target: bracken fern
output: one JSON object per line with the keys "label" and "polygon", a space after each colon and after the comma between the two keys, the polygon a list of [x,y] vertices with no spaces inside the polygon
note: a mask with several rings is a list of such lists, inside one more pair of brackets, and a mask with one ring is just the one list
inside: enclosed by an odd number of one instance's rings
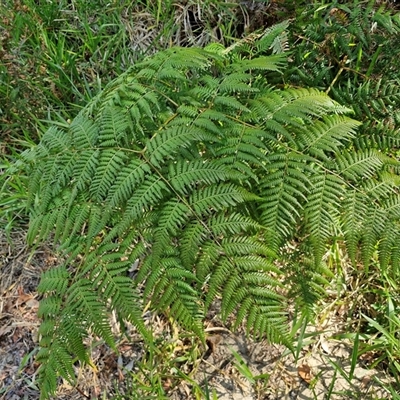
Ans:
{"label": "bracken fern", "polygon": [[[285,68],[286,55],[277,51],[287,25],[280,24],[259,35],[254,35],[227,49],[215,44],[205,48],[171,48],[137,64],[110,84],[66,127],[50,127],[36,148],[25,154],[24,159],[30,166],[30,200],[32,212],[28,238],[30,243],[52,238],[65,258],[65,263],[44,273],[38,290],[45,295],[38,312],[44,321],[39,329],[42,399],[55,392],[58,374],[73,382],[73,359],[91,363],[83,343],[90,331],[115,347],[108,319],[110,310],[116,311],[120,319],[132,322],[146,339],[149,334],[142,318],[142,304],[149,299],[154,310],[168,313],[185,327],[203,337],[202,320],[213,300],[220,296],[222,318],[235,314],[236,327],[244,322],[249,333],[292,346],[285,323],[287,295],[297,296],[304,309],[309,309],[323,289],[327,272],[323,262],[324,248],[334,235],[344,234],[353,259],[360,241],[366,261],[381,237],[380,252],[387,263],[397,252],[397,225],[400,202],[393,185],[394,173],[389,166],[394,162],[373,149],[354,150],[348,143],[357,136],[358,123],[345,115],[350,111],[315,89],[277,89],[268,82],[278,80],[279,72]],[[140,266],[132,279],[128,273],[133,264]],[[288,250],[288,243],[297,242],[296,251]],[[284,285],[290,281],[290,292]]]}

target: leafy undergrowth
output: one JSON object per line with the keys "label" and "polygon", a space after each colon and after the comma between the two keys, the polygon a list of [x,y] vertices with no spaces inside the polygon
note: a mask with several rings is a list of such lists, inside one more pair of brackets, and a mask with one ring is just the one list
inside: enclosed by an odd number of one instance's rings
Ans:
{"label": "leafy undergrowth", "polygon": [[243,35],[288,17],[293,13],[293,7],[280,2],[219,2],[194,0],[181,2],[139,1],[124,0],[116,2],[101,0],[94,2],[83,0],[38,1],[34,0],[5,0],[0,3],[0,224],[9,232],[20,223],[26,223],[27,177],[11,168],[21,151],[34,146],[50,123],[66,124],[109,82],[145,56],[174,45],[187,46],[197,45],[204,46],[212,41],[230,45]]}

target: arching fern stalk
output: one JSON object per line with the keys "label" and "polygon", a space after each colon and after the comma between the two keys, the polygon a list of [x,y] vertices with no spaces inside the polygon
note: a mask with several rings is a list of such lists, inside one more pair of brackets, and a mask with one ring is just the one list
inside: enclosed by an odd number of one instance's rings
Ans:
{"label": "arching fern stalk", "polygon": [[[136,65],[112,83],[67,126],[49,128],[37,148],[25,155],[25,161],[31,165],[30,194],[32,209],[29,242],[42,241],[51,236],[67,259],[64,263],[44,274],[39,289],[44,295],[39,311],[43,321],[39,331],[41,349],[38,355],[43,398],[56,390],[57,374],[74,381],[73,356],[88,364],[90,360],[83,343],[90,330],[113,347],[113,339],[108,320],[109,309],[115,310],[120,318],[133,322],[144,336],[148,335],[141,316],[143,302],[150,300],[154,310],[166,311],[184,326],[201,335],[203,314],[218,295],[222,298],[221,312],[224,319],[234,312],[237,325],[245,322],[249,332],[291,346],[285,325],[285,293],[280,265],[287,263],[298,283],[292,286],[292,293],[302,293],[304,303],[312,302],[321,287],[323,265],[321,261],[326,243],[342,229],[342,202],[346,202],[343,225],[352,247],[361,236],[360,227],[352,216],[364,207],[377,210],[370,218],[386,217],[378,229],[393,231],[393,220],[396,216],[391,197],[384,203],[377,203],[376,197],[386,159],[379,154],[370,152],[368,165],[363,157],[346,149],[347,140],[355,135],[356,121],[344,116],[349,110],[340,106],[324,94],[312,89],[276,89],[269,84],[285,66],[285,55],[272,51],[286,47],[278,44],[287,25],[281,24],[250,40],[245,40],[230,49],[214,46],[203,49],[174,48],[160,53]],[[285,257],[285,244],[294,239],[302,243],[302,258]],[[138,273],[133,280],[127,275],[133,263],[139,263]],[[363,180],[363,189],[358,189],[357,180]]]}

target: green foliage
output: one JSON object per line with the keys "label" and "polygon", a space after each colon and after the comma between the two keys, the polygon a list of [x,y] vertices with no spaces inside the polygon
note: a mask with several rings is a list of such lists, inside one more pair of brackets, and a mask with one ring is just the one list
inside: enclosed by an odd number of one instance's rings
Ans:
{"label": "green foliage", "polygon": [[393,67],[393,60],[400,56],[399,49],[400,15],[392,11],[388,4],[377,5],[375,1],[359,1],[345,5],[335,1],[327,3],[316,10],[313,6],[306,9],[292,28],[292,46],[295,42],[292,67],[286,70],[287,79],[292,83],[316,87],[329,92],[336,101],[352,107],[356,118],[363,122],[361,130],[362,134],[355,137],[353,143],[357,151],[375,148],[389,154],[398,146],[398,130],[400,126],[400,94],[398,82],[399,77],[397,69]]}
{"label": "green foliage", "polygon": [[246,10],[239,0],[223,2],[192,0],[183,3],[168,1],[142,0],[133,2],[129,0],[113,1],[60,0],[56,2],[41,0],[1,0],[0,5],[0,105],[0,126],[2,141],[0,148],[0,222],[8,231],[19,224],[26,224],[26,177],[14,169],[7,169],[8,164],[13,163],[24,148],[38,142],[49,121],[64,125],[71,119],[109,82],[146,55],[175,45],[190,46],[195,44],[203,46],[211,42],[232,43],[244,33],[265,26],[262,17],[253,25],[252,13],[259,15],[269,6],[261,3]]}
{"label": "green foliage", "polygon": [[[395,260],[399,202],[396,186],[398,163],[373,148],[354,148],[360,123],[346,116],[350,111],[316,89],[279,89],[270,83],[278,81],[287,57],[281,52],[286,26],[285,22],[226,49],[216,44],[205,48],[172,48],[137,63],[111,83],[81,111],[68,126],[53,126],[44,135],[39,145],[23,156],[30,169],[29,200],[32,210],[28,239],[30,243],[52,238],[66,258],[63,265],[44,274],[39,288],[44,297],[39,311],[44,321],[40,330],[40,373],[43,399],[55,391],[57,374],[73,382],[72,358],[91,363],[82,343],[90,330],[113,347],[113,337],[107,321],[110,310],[114,310],[121,320],[131,321],[145,337],[149,337],[141,316],[143,303],[149,299],[154,310],[168,313],[183,326],[202,336],[202,319],[215,298],[221,298],[221,313],[224,319],[234,313],[236,326],[244,322],[249,333],[291,346],[291,339],[285,326],[287,298],[299,297],[296,301],[307,312],[321,294],[329,273],[323,263],[324,248],[338,235],[344,235],[350,255],[355,262],[359,243],[366,265],[376,248],[387,262]],[[133,279],[128,273],[133,264],[139,266]]]}
{"label": "green foliage", "polygon": [[[356,118],[363,121],[358,134],[348,138],[348,147],[353,149],[352,153],[340,155],[337,159],[338,165],[348,179],[353,181],[354,190],[338,197],[345,206],[344,223],[344,232],[351,259],[355,262],[360,249],[363,262],[367,267],[375,250],[375,245],[379,240],[379,252],[383,267],[390,262],[389,249],[395,246],[397,234],[397,222],[393,223],[392,217],[396,213],[398,190],[398,164],[396,160],[399,138],[400,92],[398,82],[398,72],[393,69],[393,59],[399,55],[398,34],[400,30],[399,14],[395,14],[385,5],[378,6],[372,1],[364,2],[358,1],[351,5],[344,5],[337,2],[328,3],[315,10],[313,6],[306,10],[293,28],[292,39],[296,41],[292,67],[286,70],[287,79],[295,84],[316,86],[330,93],[335,100],[353,108]],[[360,179],[361,176],[369,176],[369,180]]]}
{"label": "green foliage", "polygon": [[[362,122],[356,135],[348,137],[347,149],[352,149],[352,153],[342,153],[337,159],[337,163],[345,178],[352,186],[337,197],[343,212],[339,215],[348,253],[353,265],[346,273],[351,283],[356,276],[357,305],[350,311],[350,315],[361,314],[358,319],[361,347],[376,352],[377,357],[373,364],[381,364],[397,378],[398,366],[398,352],[392,347],[395,322],[381,304],[398,304],[398,283],[400,276],[398,259],[399,227],[398,215],[399,199],[398,159],[399,155],[400,105],[399,73],[393,61],[399,58],[400,14],[393,9],[399,7],[392,2],[358,1],[350,3],[331,1],[319,6],[314,5],[304,6],[291,28],[289,42],[293,49],[291,66],[285,70],[285,81],[289,84],[318,87],[331,95],[337,102],[353,108],[355,117]],[[370,336],[371,327],[376,341],[372,348]]]}

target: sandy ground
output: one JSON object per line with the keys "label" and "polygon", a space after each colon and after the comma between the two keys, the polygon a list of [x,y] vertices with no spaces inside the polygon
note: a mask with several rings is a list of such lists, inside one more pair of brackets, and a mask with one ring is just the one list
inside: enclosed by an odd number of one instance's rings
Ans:
{"label": "sandy ground", "polygon": [[[248,339],[243,332],[232,332],[219,321],[217,312],[206,320],[208,348],[203,349],[192,372],[189,365],[181,366],[203,389],[207,385],[210,391],[214,390],[219,400],[316,399],[388,399],[392,397],[377,383],[377,379],[388,383],[390,379],[381,371],[368,369],[365,361],[359,360],[350,381],[349,377],[352,349],[349,342],[333,340],[331,336],[342,328],[342,316],[334,314],[325,320],[324,327],[308,327],[308,341],[303,343],[296,359],[282,346],[269,344],[265,341],[257,342]],[[37,380],[38,365],[34,359],[37,349],[37,330],[40,323],[37,317],[39,298],[36,290],[41,272],[56,264],[57,260],[45,246],[35,250],[26,248],[24,231],[15,232],[8,239],[0,230],[0,400],[39,399]],[[118,343],[120,355],[115,355],[105,346],[99,346],[93,350],[92,358],[98,367],[98,373],[90,369],[77,370],[79,384],[76,389],[61,381],[56,399],[112,399],[117,387],[120,393],[124,392],[129,384],[130,375],[136,371],[136,366],[143,356],[143,342],[133,333],[130,341],[125,338]],[[189,381],[175,380],[179,383],[166,388],[167,396],[173,400],[194,398]],[[149,323],[166,340],[174,339],[167,322],[156,316],[150,316]]]}

